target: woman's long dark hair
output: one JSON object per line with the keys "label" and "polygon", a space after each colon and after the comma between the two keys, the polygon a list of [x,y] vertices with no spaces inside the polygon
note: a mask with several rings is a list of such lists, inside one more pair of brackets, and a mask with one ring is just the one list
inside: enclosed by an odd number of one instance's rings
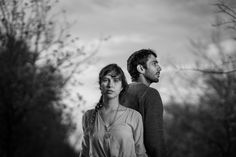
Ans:
{"label": "woman's long dark hair", "polygon": [[[122,105],[121,99],[125,92],[128,86],[126,79],[126,78],[122,69],[116,64],[110,64],[106,66],[100,71],[99,76],[99,84],[101,87],[101,82],[104,76],[107,75],[107,74],[112,72],[114,76],[118,76],[121,81],[122,85],[122,89],[119,95],[119,100]],[[93,132],[94,126],[96,115],[99,109],[100,110],[103,106],[103,100],[102,96],[101,96],[98,103],[96,105],[94,111],[90,120],[90,131]]]}

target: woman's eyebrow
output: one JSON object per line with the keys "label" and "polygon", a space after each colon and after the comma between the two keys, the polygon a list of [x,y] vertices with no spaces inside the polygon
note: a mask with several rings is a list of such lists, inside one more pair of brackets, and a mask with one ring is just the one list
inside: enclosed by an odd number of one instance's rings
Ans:
{"label": "woman's eyebrow", "polygon": [[118,75],[115,75],[110,77],[117,79],[118,79],[122,78]]}

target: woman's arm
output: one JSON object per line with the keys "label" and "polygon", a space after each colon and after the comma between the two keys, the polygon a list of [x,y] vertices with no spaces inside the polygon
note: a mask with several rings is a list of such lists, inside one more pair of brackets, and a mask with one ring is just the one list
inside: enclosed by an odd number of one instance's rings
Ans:
{"label": "woman's arm", "polygon": [[80,157],[88,157],[89,155],[89,135],[88,130],[86,130],[88,124],[86,124],[90,121],[87,120],[88,117],[86,113],[85,113],[82,118],[82,122],[83,134],[82,145],[82,149],[80,155]]}

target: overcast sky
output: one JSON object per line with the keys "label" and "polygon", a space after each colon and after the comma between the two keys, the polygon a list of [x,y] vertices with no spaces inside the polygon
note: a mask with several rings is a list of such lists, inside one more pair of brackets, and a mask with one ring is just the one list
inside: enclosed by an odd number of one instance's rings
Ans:
{"label": "overcast sky", "polygon": [[[152,85],[159,90],[164,100],[168,99],[169,94],[168,89],[168,81],[166,78],[170,75],[175,75],[175,71],[168,70],[170,66],[174,65],[177,67],[183,65],[193,64],[193,59],[191,52],[189,52],[189,39],[198,39],[205,35],[210,34],[215,17],[213,4],[215,0],[61,0],[60,8],[66,10],[68,20],[74,23],[70,30],[72,35],[80,37],[80,41],[86,45],[99,44],[100,47],[94,58],[93,64],[87,68],[78,78],[84,85],[77,88],[84,97],[88,104],[92,105],[97,101],[100,94],[98,86],[98,73],[101,68],[110,63],[118,63],[124,70],[128,80],[130,82],[129,76],[126,70],[126,61],[130,54],[136,50],[143,48],[150,48],[157,51],[158,59],[162,67],[161,79],[159,85]],[[98,42],[102,38],[108,38],[108,40],[103,42]]]}

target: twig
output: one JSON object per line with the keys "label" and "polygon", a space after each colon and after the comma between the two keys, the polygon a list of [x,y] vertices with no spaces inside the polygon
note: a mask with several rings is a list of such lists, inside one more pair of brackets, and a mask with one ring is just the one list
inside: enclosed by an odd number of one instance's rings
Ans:
{"label": "twig", "polygon": [[199,69],[192,69],[182,68],[179,70],[187,70],[200,72],[204,73],[213,74],[227,74],[236,72],[236,69],[231,70],[227,71],[221,71],[213,70]]}

